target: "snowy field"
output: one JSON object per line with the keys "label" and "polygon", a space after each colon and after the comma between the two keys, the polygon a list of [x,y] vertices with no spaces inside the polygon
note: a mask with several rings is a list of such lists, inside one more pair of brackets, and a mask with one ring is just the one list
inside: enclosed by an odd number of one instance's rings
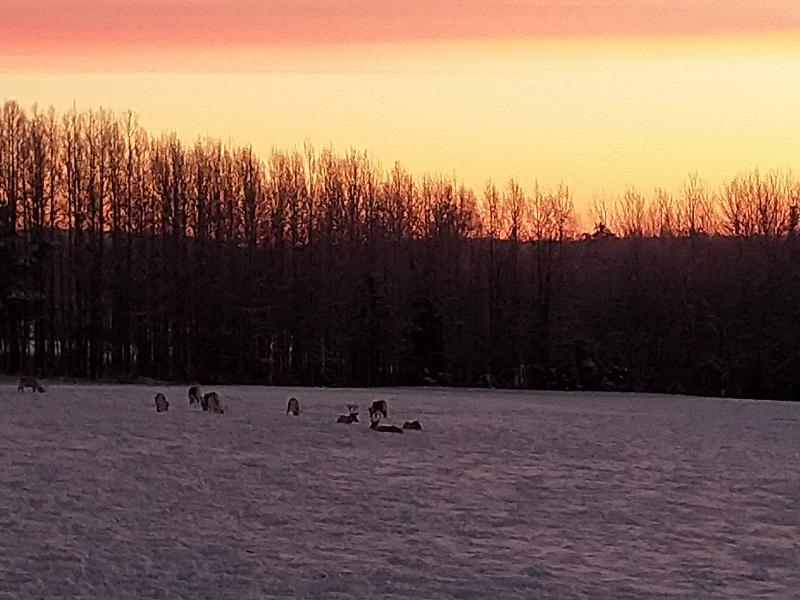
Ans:
{"label": "snowy field", "polygon": [[[8,381],[0,387],[0,599],[172,599],[352,598],[621,599],[667,598],[712,599],[800,599],[800,404],[607,394],[522,393],[464,390],[340,390],[215,387],[230,410],[221,416],[188,407],[185,387],[51,385],[45,395],[20,394]],[[348,402],[360,403],[363,417],[370,399],[388,399],[390,423],[420,418],[425,431],[396,434],[372,432],[366,423],[348,426],[334,423]],[[284,416],[288,395],[298,396],[304,412],[298,419]],[[152,397],[163,390],[172,405],[168,413],[156,414]]]}

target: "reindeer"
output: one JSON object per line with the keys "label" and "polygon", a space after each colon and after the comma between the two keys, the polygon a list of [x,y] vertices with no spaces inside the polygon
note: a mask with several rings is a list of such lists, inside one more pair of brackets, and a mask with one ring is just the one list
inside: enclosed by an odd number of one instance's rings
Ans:
{"label": "reindeer", "polygon": [[291,397],[288,401],[286,415],[299,416],[300,414],[300,410],[299,401],[295,397]]}
{"label": "reindeer", "polygon": [[154,398],[157,413],[166,412],[169,408],[169,403],[163,393],[157,393]]}
{"label": "reindeer", "polygon": [[370,428],[377,431],[381,432],[404,433],[403,429],[395,425],[379,425],[380,419],[371,421]]}
{"label": "reindeer", "polygon": [[340,415],[337,420],[337,423],[353,424],[359,422],[358,415],[358,404],[347,404],[348,414],[346,415]]}
{"label": "reindeer", "polygon": [[25,387],[30,387],[34,393],[38,392],[43,394],[46,390],[44,388],[35,376],[22,376],[19,378],[18,391],[24,392]]}
{"label": "reindeer", "polygon": [[376,415],[381,414],[384,418],[388,418],[388,408],[387,404],[385,400],[375,400],[370,404],[369,409],[370,419],[373,421]]}
{"label": "reindeer", "polygon": [[190,406],[194,404],[201,404],[201,394],[200,390],[198,386],[191,386],[188,390],[188,397]]}
{"label": "reindeer", "polygon": [[402,427],[405,430],[420,431],[422,430],[422,426],[419,420],[421,415],[422,411],[418,411],[418,416],[415,420],[411,421],[405,421]]}
{"label": "reindeer", "polygon": [[201,406],[204,411],[209,411],[216,414],[224,414],[225,408],[221,403],[218,395],[215,391],[210,393],[204,394],[201,402]]}
{"label": "reindeer", "polygon": [[[403,429],[395,425],[380,425],[381,418],[381,414],[380,410],[371,411],[370,418],[370,429],[381,432],[403,433]],[[384,409],[385,407],[385,401],[379,401],[384,403]],[[372,409],[371,405],[370,409]]]}

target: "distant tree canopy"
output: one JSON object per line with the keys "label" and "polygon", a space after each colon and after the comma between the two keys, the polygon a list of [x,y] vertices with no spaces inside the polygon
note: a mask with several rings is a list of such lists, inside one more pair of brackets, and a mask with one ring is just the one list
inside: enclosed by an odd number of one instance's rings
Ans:
{"label": "distant tree canopy", "polygon": [[800,393],[800,266],[797,236],[800,184],[787,172],[741,174],[714,191],[693,173],[677,198],[659,188],[649,197],[632,188],[612,202],[595,201],[585,233],[578,220],[569,187],[524,189],[515,179],[500,189],[489,182],[479,195],[457,182],[429,176],[416,179],[398,164],[384,171],[363,152],[273,152],[264,162],[249,149],[204,140],[188,147],[173,134],[151,137],[130,113],[25,111],[11,101],[0,109],[0,368],[10,373],[33,372],[48,376],[131,378],[321,385],[436,384],[527,388],[634,390],[795,399]]}

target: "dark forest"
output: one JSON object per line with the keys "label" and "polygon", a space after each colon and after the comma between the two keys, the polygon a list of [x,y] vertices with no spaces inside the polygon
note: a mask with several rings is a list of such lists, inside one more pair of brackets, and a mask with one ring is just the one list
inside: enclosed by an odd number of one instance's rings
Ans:
{"label": "dark forest", "polygon": [[692,173],[676,197],[660,189],[645,195],[632,188],[614,201],[596,201],[581,223],[568,187],[525,189],[516,181],[475,191],[442,177],[414,177],[397,164],[386,170],[364,152],[274,151],[264,160],[250,149],[202,139],[189,146],[173,134],[149,135],[131,114],[24,109],[10,101],[0,108],[0,369],[8,373],[123,381],[147,378],[186,382],[353,386],[432,385],[663,392],[758,398],[796,399],[800,393],[800,247],[797,237],[800,185],[788,172],[742,173],[714,189]]}

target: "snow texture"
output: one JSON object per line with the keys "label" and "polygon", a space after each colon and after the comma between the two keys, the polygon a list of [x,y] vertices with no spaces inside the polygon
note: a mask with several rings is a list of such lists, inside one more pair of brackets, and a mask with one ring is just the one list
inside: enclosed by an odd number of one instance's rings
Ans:
{"label": "snow texture", "polygon": [[[440,598],[486,599],[800,598],[800,404],[614,394],[523,393],[467,390],[342,390],[218,387],[226,414],[209,414],[189,406],[185,387],[51,385],[45,394],[19,393],[11,382],[0,390],[0,599],[85,599]],[[388,399],[390,424],[419,417],[425,430],[401,435],[370,431],[367,418],[352,426],[334,423],[356,401],[364,412],[374,398]],[[163,390],[171,404],[169,412],[156,414],[152,396]],[[285,416],[288,396],[300,399],[302,416]]]}

